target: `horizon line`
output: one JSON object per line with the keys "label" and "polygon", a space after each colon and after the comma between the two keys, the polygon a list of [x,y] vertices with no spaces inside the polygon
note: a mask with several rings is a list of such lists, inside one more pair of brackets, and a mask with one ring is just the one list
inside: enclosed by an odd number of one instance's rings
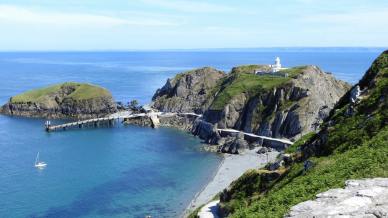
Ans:
{"label": "horizon line", "polygon": [[319,49],[328,50],[332,49],[355,50],[381,50],[388,49],[388,46],[272,46],[270,47],[236,47],[214,48],[176,48],[154,49],[89,49],[79,50],[75,49],[63,50],[59,49],[37,50],[17,50],[19,49],[11,50],[0,50],[0,53],[23,52],[153,52],[157,51],[164,52],[168,52],[175,51],[173,52],[186,51],[238,51],[247,50],[253,51],[258,50],[271,50],[275,49],[286,50],[298,50]]}

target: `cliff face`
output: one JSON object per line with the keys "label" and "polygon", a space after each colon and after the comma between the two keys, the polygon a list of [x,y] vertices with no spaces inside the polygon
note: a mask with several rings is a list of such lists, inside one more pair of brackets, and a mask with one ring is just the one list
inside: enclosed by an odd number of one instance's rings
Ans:
{"label": "cliff face", "polygon": [[1,114],[32,117],[65,118],[83,118],[103,116],[117,111],[116,105],[110,93],[105,89],[94,85],[77,83],[64,83],[40,89],[29,91],[10,98],[9,102],[2,106],[0,110]]}
{"label": "cliff face", "polygon": [[[283,217],[288,215],[292,217],[309,216],[325,216],[329,206],[333,216],[338,212],[349,216],[362,214],[380,217],[386,217],[387,203],[381,191],[381,187],[375,187],[371,190],[365,189],[357,193],[357,200],[348,189],[339,194],[335,192],[342,188],[347,180],[381,177],[388,177],[388,62],[388,51],[385,51],[375,60],[362,79],[344,95],[330,112],[317,133],[308,134],[296,142],[285,151],[289,154],[282,155],[275,163],[270,164],[264,169],[249,171],[242,176],[220,195],[222,213],[226,216],[235,217]],[[377,205],[373,204],[377,195],[382,202],[378,201]],[[330,189],[335,190],[320,194]],[[356,199],[358,203],[352,202]]]}
{"label": "cliff face", "polygon": [[166,83],[162,88],[157,90],[153,97],[153,107],[161,111],[172,112],[193,112],[202,114],[213,97],[211,91],[220,79],[226,77],[225,73],[209,67],[198,69],[179,74],[172,79],[168,79]]}
{"label": "cliff face", "polygon": [[316,129],[324,118],[328,116],[329,111],[343,94],[351,87],[344,82],[337,80],[331,75],[325,73],[315,66],[309,66],[292,68],[283,72],[285,76],[256,75],[252,74],[256,68],[263,70],[261,65],[249,65],[233,68],[231,73],[227,75],[210,68],[205,68],[188,72],[167,81],[166,85],[154,95],[154,107],[162,111],[203,113],[203,119],[194,125],[194,132],[199,132],[203,135],[212,136],[213,125],[219,128],[232,128],[261,135],[279,138],[297,138],[301,135]]}
{"label": "cliff face", "polygon": [[336,79],[331,75],[325,73],[315,66],[307,66],[307,67],[299,69],[299,73],[288,81],[269,89],[263,89],[254,94],[244,92],[232,97],[230,101],[226,103],[224,107],[219,109],[213,109],[212,105],[205,113],[204,119],[210,123],[217,124],[219,128],[232,128],[267,136],[278,138],[293,138],[316,129],[321,121],[327,116],[329,111],[344,93],[348,90],[349,86],[345,83]]}
{"label": "cliff face", "polygon": [[[355,85],[340,99],[338,103],[331,112],[329,116],[319,132],[307,143],[301,146],[305,157],[316,155],[324,155],[329,154],[338,150],[345,150],[355,145],[351,144],[360,144],[360,141],[371,138],[388,124],[388,51],[385,51],[376,59],[360,81]],[[344,134],[353,134],[353,136],[347,139],[340,136]],[[341,144],[341,146],[334,146]]]}

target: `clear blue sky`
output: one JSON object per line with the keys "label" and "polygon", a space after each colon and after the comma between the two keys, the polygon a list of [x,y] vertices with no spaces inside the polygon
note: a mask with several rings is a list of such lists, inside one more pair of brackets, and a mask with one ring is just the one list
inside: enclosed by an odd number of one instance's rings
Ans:
{"label": "clear blue sky", "polygon": [[214,48],[284,47],[327,46],[366,46],[388,47],[388,0],[280,0],[276,1],[246,0],[233,1],[219,0],[108,0],[0,0],[0,50],[92,50],[165,49]]}

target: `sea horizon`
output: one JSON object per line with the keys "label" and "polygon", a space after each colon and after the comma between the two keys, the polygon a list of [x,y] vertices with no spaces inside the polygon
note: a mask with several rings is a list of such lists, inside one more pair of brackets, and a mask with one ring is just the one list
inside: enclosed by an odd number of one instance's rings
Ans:
{"label": "sea horizon", "polygon": [[378,51],[382,52],[387,46],[269,46],[267,47],[236,47],[214,48],[158,48],[136,49],[84,49],[76,50],[78,49],[62,50],[51,49],[43,50],[0,50],[0,53],[14,53],[21,52],[32,53],[59,52],[57,53],[65,52],[86,52],[84,53],[93,52],[250,52],[248,51],[256,52],[260,52],[271,51],[276,50],[286,52],[297,52],[295,51],[302,52],[321,51],[334,52],[332,51],[340,52],[342,51],[347,52],[351,51],[353,52]]}

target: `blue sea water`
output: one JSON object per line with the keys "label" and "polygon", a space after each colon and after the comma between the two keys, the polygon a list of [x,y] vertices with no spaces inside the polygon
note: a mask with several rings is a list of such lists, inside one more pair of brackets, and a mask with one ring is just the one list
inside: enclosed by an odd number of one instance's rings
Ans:
{"label": "blue sea water", "polygon": [[[47,133],[42,129],[44,120],[0,116],[0,217],[143,217],[147,215],[155,217],[176,217],[181,213],[198,190],[210,179],[220,162],[220,157],[214,154],[198,151],[200,140],[183,132],[167,128],[152,129],[133,126],[77,130],[63,132]],[[142,103],[148,103],[156,89],[164,84],[167,79],[179,72],[202,66],[211,66],[226,71],[239,64],[272,63],[276,56],[280,56],[284,66],[315,64],[339,78],[351,83],[357,82],[382,49],[313,49],[285,49],[194,51],[102,52],[8,52],[0,53],[0,103],[5,103],[9,97],[26,90],[60,82],[69,81],[91,82],[110,89],[116,100],[126,102],[136,98]],[[37,170],[32,166],[38,150],[42,160],[49,164],[45,170]]]}

